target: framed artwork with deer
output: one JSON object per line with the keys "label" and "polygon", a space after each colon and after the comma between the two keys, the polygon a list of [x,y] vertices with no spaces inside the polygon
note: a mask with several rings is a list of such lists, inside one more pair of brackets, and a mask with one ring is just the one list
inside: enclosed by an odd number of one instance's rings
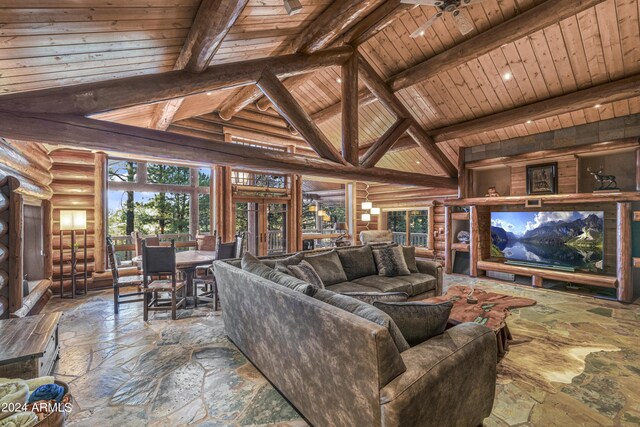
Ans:
{"label": "framed artwork with deer", "polygon": [[557,162],[544,164],[530,165],[526,166],[526,182],[527,194],[530,195],[557,194],[558,182],[557,170],[558,172]]}

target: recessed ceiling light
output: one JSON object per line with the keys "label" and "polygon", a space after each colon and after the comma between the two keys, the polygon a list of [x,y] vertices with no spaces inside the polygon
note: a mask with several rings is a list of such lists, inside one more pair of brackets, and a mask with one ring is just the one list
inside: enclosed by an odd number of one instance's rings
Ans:
{"label": "recessed ceiling light", "polygon": [[593,107],[596,108],[600,108],[601,106],[601,104],[597,104]]}
{"label": "recessed ceiling light", "polygon": [[337,84],[338,83],[342,83],[342,79],[339,77],[337,78],[336,79]]}
{"label": "recessed ceiling light", "polygon": [[531,124],[532,122],[532,120],[528,120],[527,119],[526,124]]}
{"label": "recessed ceiling light", "polygon": [[420,161],[416,161],[416,164],[420,164]]}
{"label": "recessed ceiling light", "polygon": [[213,93],[214,92],[207,92],[206,95],[211,96]]}
{"label": "recessed ceiling light", "polygon": [[512,79],[513,76],[511,72],[508,71],[503,74],[502,77],[504,81],[508,81]]}
{"label": "recessed ceiling light", "polygon": [[423,36],[425,35],[425,31],[423,30],[418,33],[419,36]]}

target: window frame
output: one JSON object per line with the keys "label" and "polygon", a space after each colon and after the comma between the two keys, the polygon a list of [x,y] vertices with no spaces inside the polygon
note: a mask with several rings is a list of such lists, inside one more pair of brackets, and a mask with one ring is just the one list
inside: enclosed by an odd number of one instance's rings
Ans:
{"label": "window frame", "polygon": [[428,218],[427,243],[427,247],[416,246],[416,253],[421,255],[432,256],[435,252],[434,243],[435,245],[434,232],[435,223],[434,214],[434,205],[427,205],[429,206],[411,207],[387,208],[383,208],[381,213],[382,217],[378,224],[380,230],[384,230],[388,229],[388,214],[391,212],[405,212],[405,222],[406,226],[405,235],[406,242],[411,242],[411,228],[410,223],[411,211],[419,210],[422,211],[427,211]]}

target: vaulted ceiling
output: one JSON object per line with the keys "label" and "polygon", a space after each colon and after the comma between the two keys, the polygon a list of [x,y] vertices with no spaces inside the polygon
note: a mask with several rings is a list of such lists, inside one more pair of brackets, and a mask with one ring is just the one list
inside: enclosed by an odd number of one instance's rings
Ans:
{"label": "vaulted ceiling", "polygon": [[[431,76],[418,83],[396,91],[398,97],[426,130],[438,129],[562,95],[571,93],[640,73],[640,3],[636,0],[606,0],[579,13]],[[170,71],[174,67],[200,4],[199,0],[3,0],[0,7],[0,94]],[[541,0],[484,0],[462,10],[474,25],[473,32],[462,36],[448,14],[439,20],[421,37],[413,39],[410,34],[437,11],[429,6],[407,8],[389,25],[359,46],[359,51],[386,80],[473,37],[481,37],[484,32],[545,2]],[[333,1],[327,0],[302,0],[303,12],[288,17],[280,0],[249,0],[213,57],[211,64],[289,53],[296,40]],[[594,106],[532,120],[523,115],[520,123],[438,142],[441,148],[455,165],[458,147],[476,145],[640,112],[640,97],[633,97],[609,103],[594,101]],[[292,91],[295,98],[312,116],[340,101],[339,68],[328,68],[315,73]],[[176,126],[193,117],[212,118],[236,92],[235,88],[222,91],[195,95],[186,98],[175,115]],[[396,117],[375,100],[359,108],[360,145],[366,145],[376,140],[394,123]],[[441,170],[423,150],[416,147],[386,153],[377,166],[433,174],[440,174]],[[148,126],[156,105],[149,104],[101,114],[100,118],[141,126]],[[262,113],[251,107],[234,117],[235,123],[249,116],[253,121],[277,124],[281,137],[299,141],[299,137],[289,133],[285,124],[272,109]],[[336,147],[340,148],[341,118],[337,115],[319,123],[320,128]],[[362,17],[381,6],[382,1],[370,1]]]}

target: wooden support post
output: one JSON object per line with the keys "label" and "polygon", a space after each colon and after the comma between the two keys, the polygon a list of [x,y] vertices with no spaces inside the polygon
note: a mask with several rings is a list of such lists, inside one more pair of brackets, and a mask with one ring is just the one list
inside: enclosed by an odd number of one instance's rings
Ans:
{"label": "wooden support post", "polygon": [[640,148],[636,149],[636,177],[635,175],[636,181],[636,191],[640,191]]}
{"label": "wooden support post", "polygon": [[216,193],[215,182],[215,167],[211,167],[210,170],[209,200],[209,210],[210,214],[209,217],[210,225],[210,235],[214,235],[216,228],[216,223],[215,200]]}
{"label": "wooden support post", "polygon": [[331,143],[322,133],[309,116],[281,82],[276,75],[269,71],[265,71],[260,79],[258,80],[257,85],[262,91],[271,101],[279,113],[291,124],[316,152],[320,157],[338,163],[346,163],[335,149]]}
{"label": "wooden support post", "polygon": [[94,261],[95,265],[94,272],[105,272],[106,253],[105,249],[106,241],[106,223],[105,219],[107,188],[107,162],[108,156],[104,153],[96,153],[94,159],[95,164],[94,173],[94,228],[95,232],[94,241]]}
{"label": "wooden support post", "polygon": [[467,171],[465,167],[465,149],[461,146],[458,151],[458,198],[466,198],[468,193],[467,192]]}
{"label": "wooden support post", "polygon": [[631,220],[632,208],[631,203],[627,202],[617,203],[617,278],[618,282],[617,295],[618,300],[624,302],[631,303],[633,298],[632,264],[631,249]]}
{"label": "wooden support post", "polygon": [[295,192],[297,195],[297,199],[294,214],[296,222],[296,246],[295,251],[302,251],[302,216],[303,194],[302,184],[303,182],[303,177],[300,175],[295,175]]}
{"label": "wooden support post", "polygon": [[16,191],[20,185],[17,179],[10,177],[8,181],[10,193],[9,196],[10,203],[9,212],[9,275],[9,313],[12,314],[22,308],[23,302],[23,290],[22,285],[23,281],[24,237],[23,223],[24,219],[23,212],[23,196]]}
{"label": "wooden support post", "polygon": [[470,209],[470,265],[469,271],[471,277],[478,277],[478,264],[480,253],[479,231],[478,214],[478,208],[475,206],[471,206]]}
{"label": "wooden support post", "polygon": [[452,240],[452,227],[451,208],[445,205],[445,274],[451,274],[453,270],[452,250],[451,246]]}
{"label": "wooden support post", "polygon": [[342,103],[342,121],[341,125],[342,135],[342,157],[348,163],[354,166],[358,166],[358,67],[358,58],[354,54],[341,68],[342,81],[341,85]]}
{"label": "wooden support post", "polygon": [[190,179],[191,193],[190,191],[191,200],[189,206],[190,219],[189,226],[189,232],[193,240],[199,232],[199,195],[198,191],[199,181],[199,170],[196,168],[192,168],[190,171]]}
{"label": "wooden support post", "polygon": [[43,241],[44,263],[44,278],[47,279],[52,280],[53,274],[53,208],[50,200],[45,200],[42,202],[43,220]]}

